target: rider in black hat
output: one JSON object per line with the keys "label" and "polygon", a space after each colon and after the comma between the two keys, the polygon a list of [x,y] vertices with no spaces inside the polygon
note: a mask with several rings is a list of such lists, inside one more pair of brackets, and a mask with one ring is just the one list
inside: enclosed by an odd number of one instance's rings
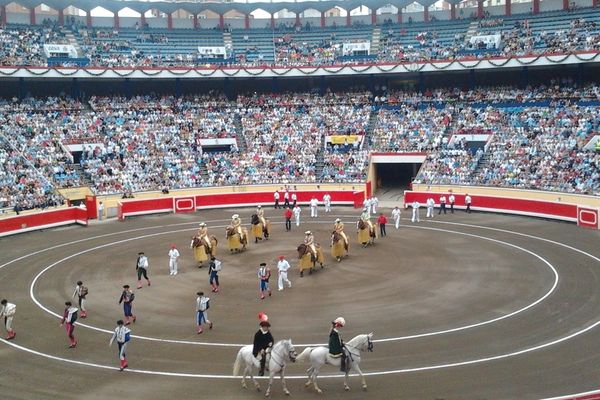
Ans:
{"label": "rider in black hat", "polygon": [[260,322],[260,329],[256,333],[254,337],[253,348],[253,355],[256,359],[260,353],[260,370],[259,375],[263,377],[266,363],[266,354],[267,350],[271,348],[274,344],[274,340],[270,330],[271,325],[268,321],[264,320]]}

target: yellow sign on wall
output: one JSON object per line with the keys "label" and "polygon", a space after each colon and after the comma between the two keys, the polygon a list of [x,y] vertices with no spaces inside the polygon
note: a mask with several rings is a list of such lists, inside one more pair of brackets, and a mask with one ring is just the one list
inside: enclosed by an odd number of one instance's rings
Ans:
{"label": "yellow sign on wall", "polygon": [[333,135],[329,137],[332,144],[346,144],[344,143],[352,144],[357,141],[361,140],[361,136],[357,135]]}
{"label": "yellow sign on wall", "polygon": [[79,187],[75,188],[68,188],[58,189],[60,194],[67,199],[72,200],[78,200],[85,199],[86,195],[93,195],[93,193],[89,187]]}

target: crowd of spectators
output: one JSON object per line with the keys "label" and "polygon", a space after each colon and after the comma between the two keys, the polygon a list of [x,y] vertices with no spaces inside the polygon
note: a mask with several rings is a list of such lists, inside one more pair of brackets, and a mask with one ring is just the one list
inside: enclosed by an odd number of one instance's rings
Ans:
{"label": "crowd of spectators", "polygon": [[[217,93],[176,98],[172,96],[94,97],[82,102],[64,97],[0,101],[0,190],[0,205],[22,209],[62,204],[57,189],[90,183],[94,192],[99,195],[206,186],[268,183],[335,182],[364,181],[370,151],[427,152],[427,159],[416,178],[420,182],[503,186],[598,194],[600,190],[599,153],[583,148],[600,131],[599,86],[576,87],[555,80],[546,86],[518,90],[510,87],[480,88],[467,91],[438,89],[423,93],[392,91],[379,92],[377,96],[365,91],[339,93],[253,94],[230,100]],[[230,150],[214,152],[202,144],[203,139],[229,138]],[[354,135],[347,145],[330,145],[330,136]]]}
{"label": "crowd of spectators", "polygon": [[[443,27],[437,30],[434,22],[423,26],[423,31],[415,31],[412,24],[397,26],[388,21],[382,25],[382,33],[376,53],[370,55],[369,62],[404,62],[409,63],[468,58],[487,58],[493,56],[518,56],[600,50],[600,31],[595,19],[573,18],[568,26],[564,24],[554,30],[546,29],[544,18],[530,17],[508,23],[502,18],[488,16],[478,20],[475,32],[461,32],[454,33],[453,39],[448,39],[446,29],[455,29]],[[191,67],[206,66],[207,61],[197,53],[184,50],[177,52],[146,51],[138,44],[151,43],[162,45],[171,44],[169,34],[149,29],[138,30],[134,38],[120,38],[118,29],[103,29],[83,27],[79,24],[69,24],[62,29],[53,22],[47,21],[44,25],[33,27],[21,25],[0,29],[0,65],[44,66],[46,62],[43,47],[44,43],[60,44],[68,42],[64,32],[71,30],[78,39],[82,57],[89,58],[89,65],[100,67]],[[315,66],[362,63],[365,59],[341,56],[342,43],[349,41],[336,38],[336,30],[324,31],[319,41],[313,37],[309,40],[300,33],[316,29],[307,24],[298,26],[283,26],[273,31],[273,47],[263,48],[252,42],[252,32],[244,36],[246,51],[240,50],[218,65],[249,66],[271,64],[275,66]],[[475,38],[498,34],[500,41],[491,41]],[[261,51],[268,51],[267,58]],[[372,41],[371,36],[362,39]]]}

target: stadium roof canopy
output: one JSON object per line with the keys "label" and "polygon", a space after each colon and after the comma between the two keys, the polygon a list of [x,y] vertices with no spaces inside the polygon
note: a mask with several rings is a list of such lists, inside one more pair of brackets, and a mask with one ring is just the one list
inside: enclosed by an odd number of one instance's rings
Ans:
{"label": "stadium roof canopy", "polygon": [[[7,5],[11,3],[16,3],[31,9],[43,4],[57,10],[63,10],[70,6],[78,8],[84,11],[90,11],[97,7],[101,7],[114,13],[126,8],[142,13],[154,8],[168,14],[180,9],[185,10],[193,14],[198,14],[204,11],[209,10],[219,14],[224,14],[229,11],[237,11],[244,14],[248,14],[259,9],[266,11],[273,14],[284,9],[297,14],[309,9],[325,12],[335,7],[350,11],[362,6],[376,10],[385,6],[391,5],[401,9],[415,2],[427,7],[433,4],[438,0],[337,0],[282,1],[266,2],[262,1],[256,2],[228,2],[170,1],[113,0],[0,0],[0,5]],[[444,0],[451,4],[458,4],[463,0]]]}

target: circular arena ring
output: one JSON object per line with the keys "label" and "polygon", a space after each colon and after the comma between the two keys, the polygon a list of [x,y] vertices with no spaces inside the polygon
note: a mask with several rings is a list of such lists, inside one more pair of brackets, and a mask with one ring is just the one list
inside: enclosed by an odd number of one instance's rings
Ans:
{"label": "circular arena ring", "polygon": [[[257,313],[267,312],[275,340],[291,338],[299,354],[306,346],[326,343],[332,320],[341,315],[347,320],[341,336],[347,340],[361,333],[374,332],[374,353],[365,353],[361,364],[369,389],[362,392],[359,378],[350,377],[350,392],[343,391],[342,376],[334,367],[324,366],[319,383],[327,398],[478,399],[541,399],[600,389],[600,350],[600,270],[599,233],[567,224],[527,218],[458,212],[415,223],[403,219],[399,231],[388,223],[386,237],[378,239],[373,247],[363,248],[356,241],[357,210],[334,206],[332,213],[303,219],[301,225],[286,233],[280,210],[265,210],[273,225],[271,240],[251,244],[240,254],[230,253],[223,235],[232,213],[239,213],[245,226],[249,226],[251,209],[227,209],[129,219],[125,223],[113,222],[24,234],[0,241],[0,294],[18,305],[14,325],[17,338],[0,346],[2,398],[71,398],[102,399],[117,396],[148,399],[183,398],[259,398],[264,394],[241,388],[240,378],[231,374],[238,347],[250,343],[258,324]],[[128,351],[129,369],[119,374],[116,349],[107,347],[116,320],[123,317],[118,301],[124,283],[135,287],[135,259],[140,250],[149,257],[152,286],[134,290],[137,322],[131,326],[133,337]],[[207,268],[197,268],[189,244],[199,222],[204,221],[219,240],[218,256],[223,262],[220,293],[210,293]],[[88,319],[79,319],[75,332],[79,342],[76,349],[70,349],[59,319],[78,279],[88,287]],[[300,278],[296,248],[310,229],[327,254],[324,268]],[[329,254],[330,229],[336,217],[343,219],[350,242],[350,255],[338,263]],[[314,398],[319,395],[305,386],[307,363],[287,364],[288,387],[295,398]],[[215,327],[199,335],[195,331],[195,293],[200,290],[211,295],[209,315]],[[285,255],[292,265],[290,273],[293,288],[277,291],[275,264],[278,255]],[[260,300],[256,268],[262,261],[271,265],[273,296]],[[169,276],[167,252],[173,242],[180,250],[179,275]],[[284,397],[278,381],[273,385],[272,397]]]}

